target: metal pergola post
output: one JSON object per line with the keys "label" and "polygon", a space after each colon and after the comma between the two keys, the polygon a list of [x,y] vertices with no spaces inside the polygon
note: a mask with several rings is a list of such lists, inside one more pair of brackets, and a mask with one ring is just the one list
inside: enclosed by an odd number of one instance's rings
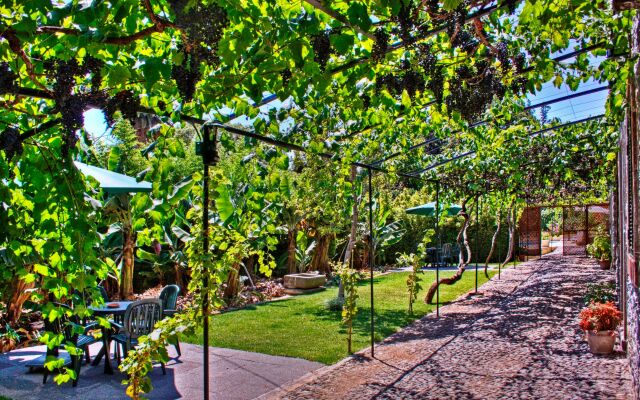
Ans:
{"label": "metal pergola post", "polygon": [[[204,125],[203,130],[202,141],[196,152],[202,154],[203,164],[203,214],[202,218],[203,230],[203,256],[209,253],[209,167],[215,165],[217,161],[216,144],[217,128],[213,128],[209,125]],[[209,308],[210,304],[209,293],[210,276],[209,265],[207,261],[203,265],[202,281],[203,289],[202,309],[203,317],[203,396],[204,400],[208,400],[210,391],[209,384]]]}
{"label": "metal pergola post", "polygon": [[[439,248],[441,252],[441,239],[439,221],[439,202],[440,186],[440,182],[436,180],[436,204],[435,208],[436,226],[436,242],[437,246],[436,249],[436,282],[439,282],[439,277],[441,258],[440,260],[438,254]],[[439,285],[437,285],[436,290],[436,317],[439,317]]]}
{"label": "metal pergola post", "polygon": [[374,345],[375,341],[374,308],[374,264],[375,258],[374,251],[373,222],[372,193],[372,169],[367,167],[368,175],[368,180],[369,188],[368,192],[369,202],[369,258],[370,268],[370,319],[371,341],[370,345],[371,357],[375,358]]}
{"label": "metal pergola post", "polygon": [[475,289],[473,294],[476,295],[478,294],[478,269],[479,263],[478,263],[480,255],[479,250],[479,229],[480,225],[479,212],[479,205],[482,197],[479,194],[476,198],[476,209],[475,244],[476,251],[475,264]]}
{"label": "metal pergola post", "polygon": [[513,260],[513,264],[514,270],[516,267],[516,258],[518,257],[519,251],[520,242],[519,237],[519,233],[517,219],[517,207],[514,207],[513,213],[514,233],[514,237],[513,239],[514,243]]}

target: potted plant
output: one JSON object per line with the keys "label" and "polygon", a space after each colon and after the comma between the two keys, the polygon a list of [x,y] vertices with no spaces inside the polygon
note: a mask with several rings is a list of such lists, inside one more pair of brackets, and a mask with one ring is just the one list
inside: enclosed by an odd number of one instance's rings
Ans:
{"label": "potted plant", "polygon": [[587,339],[591,352],[595,354],[612,354],[616,336],[615,332],[621,321],[622,315],[613,302],[601,303],[592,302],[590,305],[581,310],[580,315],[580,327],[585,331]]}
{"label": "potted plant", "polygon": [[603,228],[599,228],[594,238],[592,243],[587,246],[587,253],[593,258],[597,259],[602,269],[609,269],[611,262],[611,244],[609,236]]}
{"label": "potted plant", "polygon": [[541,236],[541,244],[543,248],[545,248],[549,247],[550,243],[550,237],[551,239],[550,233],[546,232],[543,232]]}

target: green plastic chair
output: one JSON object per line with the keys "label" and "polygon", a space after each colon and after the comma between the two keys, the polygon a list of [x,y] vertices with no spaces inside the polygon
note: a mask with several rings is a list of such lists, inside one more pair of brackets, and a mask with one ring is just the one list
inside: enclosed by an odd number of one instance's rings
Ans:
{"label": "green plastic chair", "polygon": [[[144,299],[135,301],[128,305],[124,316],[124,320],[119,333],[112,336],[111,338],[116,344],[122,348],[122,355],[126,356],[128,352],[138,344],[138,338],[144,335],[150,334],[153,330],[155,325],[162,317],[162,302],[158,299]],[[162,373],[166,375],[165,364],[161,362]],[[120,362],[119,355],[117,351],[118,362]]]}
{"label": "green plastic chair", "polygon": [[[173,316],[177,311],[177,299],[180,292],[179,286],[175,285],[168,285],[163,288],[160,293],[159,298],[162,304],[164,316]],[[181,352],[179,342],[176,337],[176,343],[173,345],[178,355],[181,356]]]}
{"label": "green plastic chair", "polygon": [[[46,350],[46,354],[29,361],[25,365],[31,371],[40,367],[44,367],[43,385],[46,383],[50,372],[44,365],[48,357],[59,357],[59,349],[64,349],[66,344],[70,343],[82,350],[86,358],[87,365],[90,361],[89,345],[99,342],[101,340],[89,334],[91,330],[95,329],[99,326],[94,323],[86,326],[82,326],[77,316],[71,315],[71,308],[65,304],[57,303],[52,303],[57,307],[63,310],[64,314],[54,321],[44,318],[44,326],[46,331],[64,335],[64,342],[57,346]],[[82,353],[78,355],[68,355],[68,357],[63,357],[64,361],[64,367],[70,365],[72,370],[76,372],[76,378],[72,380],[72,386],[76,387],[78,382],[82,360]],[[84,329],[82,334],[74,333],[73,325],[79,325]]]}

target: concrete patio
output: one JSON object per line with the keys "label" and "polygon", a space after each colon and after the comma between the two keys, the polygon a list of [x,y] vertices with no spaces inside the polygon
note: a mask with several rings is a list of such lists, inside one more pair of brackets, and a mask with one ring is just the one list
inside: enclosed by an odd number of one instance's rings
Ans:
{"label": "concrete patio", "polygon": [[[210,348],[210,383],[212,399],[239,400],[252,399],[323,366],[323,364],[292,358],[275,356],[221,348]],[[74,389],[70,383],[59,386],[50,378],[46,384],[42,384],[42,371],[30,373],[24,365],[25,362],[44,353],[44,345],[14,351],[0,355],[0,395],[16,400],[27,399],[86,399],[97,400],[126,399],[125,388],[121,383],[125,376],[118,371],[113,375],[104,375],[102,362],[98,367],[83,365],[78,386]],[[167,373],[164,377],[158,364],[150,374],[154,390],[148,395],[148,399],[201,399],[203,370],[202,363],[202,346],[181,343],[182,357],[172,358],[167,365]],[[94,344],[91,349],[91,355],[98,353],[101,344]],[[177,356],[172,346],[168,352],[171,357]]]}

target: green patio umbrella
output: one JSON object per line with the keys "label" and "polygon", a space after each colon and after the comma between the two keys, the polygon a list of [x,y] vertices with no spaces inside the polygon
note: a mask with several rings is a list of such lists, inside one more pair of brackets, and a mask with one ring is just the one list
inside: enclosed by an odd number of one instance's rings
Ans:
{"label": "green patio umbrella", "polygon": [[[430,202],[425,204],[411,208],[407,209],[406,213],[410,214],[427,216],[431,216],[435,215],[436,202]],[[449,216],[456,216],[461,209],[461,206],[454,204],[448,206],[447,212]],[[444,208],[441,203],[441,209]]]}
{"label": "green patio umbrella", "polygon": [[152,192],[152,183],[144,181],[137,182],[135,178],[97,167],[88,165],[80,162],[74,161],[75,166],[85,175],[90,176],[98,181],[101,188],[110,194],[114,194],[138,192]]}
{"label": "green patio umbrella", "polygon": [[98,182],[100,186],[110,197],[105,206],[116,207],[127,212],[119,214],[119,219],[122,224],[122,234],[123,238],[122,255],[122,278],[124,281],[125,271],[130,271],[131,276],[133,273],[133,260],[135,248],[135,241],[132,228],[132,218],[129,193],[140,192],[152,192],[152,183],[144,181],[137,182],[135,178],[97,167],[78,162],[74,162],[75,166],[85,175],[93,178]]}

